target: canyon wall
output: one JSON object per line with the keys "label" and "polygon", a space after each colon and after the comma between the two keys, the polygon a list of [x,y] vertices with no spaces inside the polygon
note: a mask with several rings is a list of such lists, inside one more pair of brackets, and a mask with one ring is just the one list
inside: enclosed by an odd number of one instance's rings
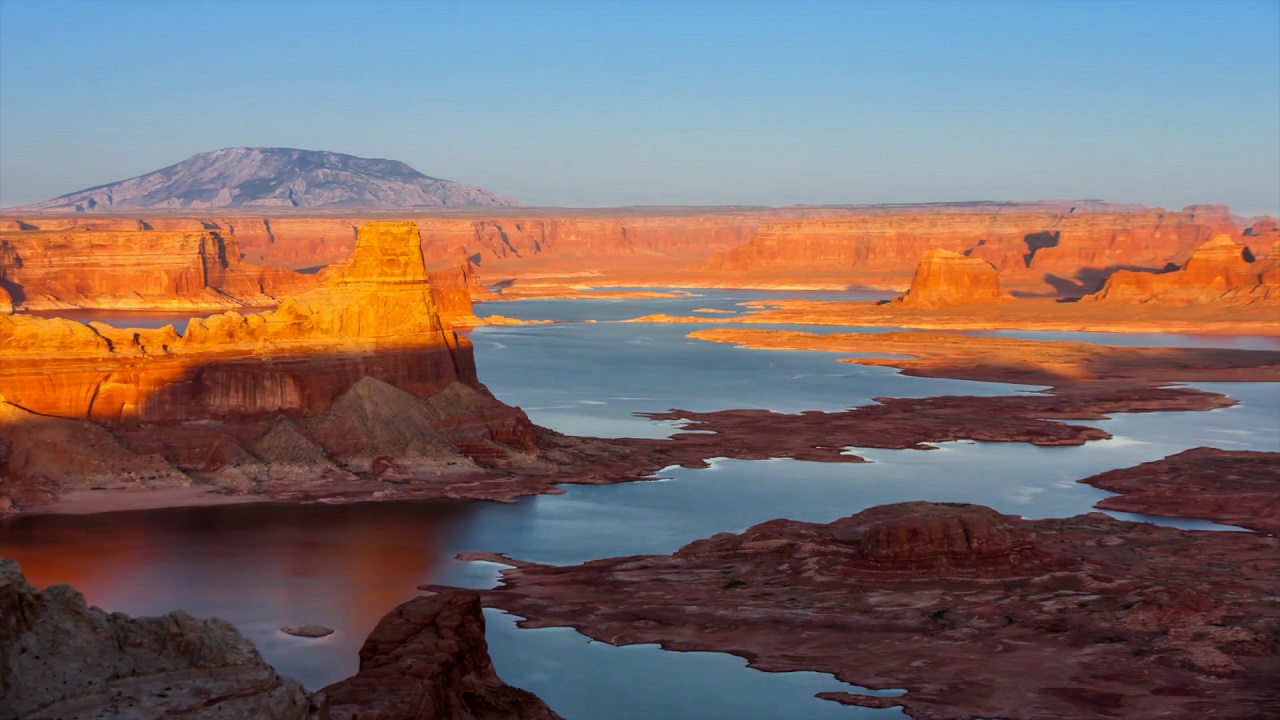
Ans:
{"label": "canyon wall", "polygon": [[23,310],[70,308],[207,310],[241,306],[272,305],[283,295],[294,294],[316,286],[315,277],[276,267],[244,263],[237,238],[218,230],[106,230],[73,228],[65,230],[0,231],[0,285]]}
{"label": "canyon wall", "polygon": [[[131,329],[20,315],[0,315],[0,447],[1,489],[20,504],[50,500],[65,484],[190,484],[182,475],[228,482],[242,491],[279,483],[282,473],[296,480],[395,470],[398,465],[492,467],[538,456],[533,426],[521,410],[500,404],[478,381],[470,342],[457,334],[439,312],[413,223],[366,224],[348,262],[329,271],[320,287],[285,299],[275,310],[243,315],[233,311],[191,321],[181,336],[173,328]],[[122,458],[115,470],[97,460],[104,452]]]}
{"label": "canyon wall", "polygon": [[[425,261],[431,270],[455,266],[463,259],[489,283],[543,279],[564,285],[796,286],[906,288],[920,258],[928,249],[944,249],[987,261],[999,270],[1002,286],[1020,295],[1080,296],[1100,289],[1107,276],[1118,269],[1157,270],[1186,261],[1193,249],[1218,233],[1247,244],[1256,256],[1265,257],[1280,234],[1280,222],[1266,217],[1244,228],[1224,205],[1198,205],[1175,211],[1102,203],[1043,202],[774,208],[645,208],[596,211],[541,209],[402,215],[420,226]],[[43,234],[133,233],[135,246],[144,233],[215,235],[226,245],[228,258],[254,278],[260,265],[309,271],[340,262],[352,253],[361,219],[357,216],[285,216],[158,216],[142,218],[50,215],[0,217],[0,241],[39,255],[31,246]],[[45,296],[67,295],[81,305],[96,293],[105,295],[103,308],[120,299],[93,284],[113,281],[84,280],[81,289],[59,285]],[[308,277],[291,275],[263,278],[261,294],[272,298],[304,288]],[[81,252],[71,249],[64,266],[87,268],[95,276],[107,270]],[[251,283],[225,281],[229,287],[209,286],[234,296],[252,289]],[[169,275],[186,278],[197,271],[189,260]],[[0,266],[16,274],[15,263],[0,251]],[[185,292],[203,292],[184,279]],[[228,265],[225,273],[239,277],[239,270]],[[21,268],[24,278],[35,271]]]}
{"label": "canyon wall", "polygon": [[1193,249],[1219,232],[1249,244],[1256,253],[1265,252],[1273,241],[1274,223],[1259,222],[1247,230],[1236,227],[1226,206],[1191,206],[1177,213],[1158,209],[1133,212],[1026,212],[1016,209],[992,213],[884,215],[778,223],[762,226],[749,244],[717,255],[702,263],[701,270],[721,277],[720,284],[808,283],[858,285],[899,289],[906,286],[923,254],[930,249],[943,249],[987,261],[999,270],[1001,284],[1022,294],[1079,296],[1098,289],[1105,278],[1117,269],[1158,269],[1185,262]]}
{"label": "canyon wall", "polygon": [[1216,236],[1196,249],[1183,267],[1164,273],[1120,270],[1109,276],[1101,290],[1083,299],[1101,303],[1157,303],[1162,305],[1181,306],[1213,304],[1246,305],[1260,304],[1280,306],[1280,240],[1276,240],[1265,259],[1257,260],[1251,248],[1225,234]]}

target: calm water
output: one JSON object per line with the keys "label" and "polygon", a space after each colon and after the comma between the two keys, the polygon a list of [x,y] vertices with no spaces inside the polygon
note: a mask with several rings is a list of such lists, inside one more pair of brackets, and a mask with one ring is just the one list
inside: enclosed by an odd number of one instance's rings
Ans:
{"label": "calm water", "polygon": [[[1074,481],[1104,470],[1149,461],[1198,445],[1280,451],[1280,385],[1198,384],[1245,401],[1240,406],[1207,412],[1122,415],[1096,423],[1117,437],[1078,448],[1041,448],[1018,444],[955,442],[931,451],[849,449],[873,462],[861,464],[717,460],[707,469],[668,468],[662,481],[600,487],[568,486],[564,495],[531,497],[515,504],[407,503],[331,506],[246,505],[79,516],[26,517],[0,523],[0,555],[17,558],[37,585],[73,581],[95,605],[136,614],[156,614],[180,607],[199,615],[221,615],[239,626],[277,667],[314,689],[354,672],[358,646],[377,619],[426,581],[491,587],[499,566],[451,560],[457,551],[484,549],[542,562],[571,563],[614,555],[670,552],[689,541],[779,517],[825,522],[880,503],[919,499],[978,502],[1032,518],[1087,512],[1104,493]],[[708,291],[702,297],[619,301],[520,301],[483,307],[508,316],[589,319],[603,322],[477,329],[473,335],[481,377],[499,398],[523,406],[536,421],[566,432],[604,436],[666,436],[676,424],[646,421],[631,414],[679,407],[696,411],[766,406],[781,411],[842,408],[882,396],[923,396],[947,393],[1000,394],[1034,388],[897,376],[892,370],[835,363],[836,353],[748,350],[683,337],[694,326],[621,324],[607,321],[658,312],[683,315],[701,307],[724,307],[767,294]],[[848,689],[830,677],[815,673],[769,674],[747,669],[741,659],[716,653],[670,653],[651,646],[614,648],[565,629],[519,630],[510,615],[486,610],[492,656],[504,680],[538,693],[569,720],[604,718],[889,718],[900,712],[847,708],[811,697],[816,691]],[[293,623],[319,623],[338,630],[329,638],[310,640],[283,635],[276,628]],[[1178,337],[1157,344],[1238,344],[1238,339]],[[1134,340],[1107,334],[1101,338],[1121,345]]]}

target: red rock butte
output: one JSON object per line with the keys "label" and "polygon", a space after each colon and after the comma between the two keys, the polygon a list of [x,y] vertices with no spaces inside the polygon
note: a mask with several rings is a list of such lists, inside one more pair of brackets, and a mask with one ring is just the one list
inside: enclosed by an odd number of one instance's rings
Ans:
{"label": "red rock butte", "polygon": [[521,410],[499,403],[477,379],[471,343],[441,318],[423,260],[416,226],[406,221],[362,226],[351,260],[327,273],[319,287],[285,299],[276,310],[242,315],[233,311],[191,321],[181,336],[170,326],[159,329],[129,329],[20,315],[0,315],[0,443],[7,447],[5,471],[13,501],[21,505],[51,502],[65,486],[186,487],[194,480],[239,492],[290,491],[310,477],[355,482],[353,474],[417,472],[424,468],[451,466],[476,470],[533,460],[539,453],[533,425]]}
{"label": "red rock butte", "polygon": [[998,270],[990,263],[981,259],[942,249],[932,249],[925,253],[912,279],[910,289],[899,299],[904,306],[924,308],[973,304],[997,301],[1007,298],[1001,291]]}
{"label": "red rock butte", "polygon": [[1273,244],[1267,260],[1257,261],[1250,248],[1226,234],[1218,234],[1197,248],[1181,269],[1160,273],[1120,270],[1108,277],[1102,289],[1085,299],[1098,302],[1157,303],[1176,306],[1214,304],[1248,305],[1257,303],[1280,305],[1280,240]]}

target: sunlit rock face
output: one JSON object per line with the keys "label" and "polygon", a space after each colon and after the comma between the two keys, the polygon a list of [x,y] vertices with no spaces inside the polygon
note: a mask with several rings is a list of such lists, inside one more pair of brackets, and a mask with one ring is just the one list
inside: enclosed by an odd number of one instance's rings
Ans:
{"label": "sunlit rock face", "polygon": [[1085,299],[1097,302],[1155,303],[1179,306],[1213,304],[1249,305],[1258,303],[1280,305],[1280,256],[1273,247],[1267,259],[1258,260],[1247,246],[1224,234],[1219,234],[1197,248],[1182,268],[1164,273],[1120,271],[1112,275],[1101,290]]}
{"label": "sunlit rock face", "polygon": [[913,277],[910,289],[899,301],[905,306],[923,308],[944,307],[997,301],[1003,299],[997,269],[987,261],[962,255],[948,250],[934,249],[925,253]]}
{"label": "sunlit rock face", "polygon": [[[957,213],[905,208],[899,211],[848,217],[788,221],[762,225],[747,244],[710,257],[702,267],[741,282],[820,280],[873,287],[905,288],[924,253],[932,249],[946,250],[989,262],[998,270],[1005,290],[1078,297],[1098,289],[1106,276],[1120,268],[1161,269],[1171,262],[1182,264],[1196,247],[1219,232],[1242,238],[1241,230],[1232,224],[1229,210],[1222,206],[1191,206],[1180,211],[1150,210],[1100,211],[1081,207],[1049,212],[1027,205]],[[1260,235],[1246,238],[1251,244],[1270,242]]]}
{"label": "sunlit rock face", "polygon": [[[349,483],[359,473],[441,466],[487,468],[530,459],[539,453],[533,426],[523,412],[498,402],[478,380],[470,341],[457,335],[438,311],[413,223],[371,223],[362,228],[351,260],[327,273],[320,287],[286,299],[276,310],[244,315],[232,312],[192,321],[182,336],[169,327],[147,331],[17,315],[0,315],[0,409],[0,441],[8,447],[8,464],[1,490],[21,505],[48,502],[66,487],[168,487],[185,485],[189,475],[238,491],[292,492],[320,478]],[[83,441],[96,425],[75,429],[82,419],[111,429],[100,445],[113,448],[113,467],[101,467]],[[408,437],[395,437],[373,425],[398,426]]]}
{"label": "sunlit rock face", "polygon": [[372,209],[453,206],[504,206],[517,204],[481,188],[427,176],[398,161],[363,158],[338,153],[287,148],[260,148],[238,147],[197,154],[177,164],[141,176],[77,192],[23,207],[17,210],[72,211],[80,213],[155,210],[243,208],[361,208]]}
{"label": "sunlit rock face", "polygon": [[[279,411],[320,412],[361,377],[370,374],[425,398],[454,382],[477,383],[470,345],[451,330],[438,314],[424,267],[416,228],[410,223],[371,223],[362,229],[353,258],[330,274],[320,287],[286,299],[276,310],[246,315],[231,312],[191,321],[183,335],[163,330],[122,330],[103,325],[92,327],[66,320],[13,316],[0,318],[0,342],[12,359],[0,373],[0,391],[11,402],[33,412],[68,417],[83,417],[109,423],[186,420]],[[57,372],[49,372],[49,363],[56,363]]]}
{"label": "sunlit rock face", "polygon": [[0,282],[23,310],[59,309],[63,308],[211,310],[243,306],[273,305],[279,297],[315,287],[317,278],[280,268],[243,263],[239,241],[222,230],[204,229],[164,231],[151,229],[106,230],[77,228],[65,230],[36,230],[0,231]]}

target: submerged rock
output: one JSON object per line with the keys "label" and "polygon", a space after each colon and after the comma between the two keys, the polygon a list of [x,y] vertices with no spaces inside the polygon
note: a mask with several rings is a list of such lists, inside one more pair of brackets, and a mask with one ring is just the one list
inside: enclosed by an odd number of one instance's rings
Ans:
{"label": "submerged rock", "polygon": [[281,628],[281,632],[298,637],[313,638],[327,637],[335,632],[333,629],[318,625],[307,624],[303,625],[292,625]]}

